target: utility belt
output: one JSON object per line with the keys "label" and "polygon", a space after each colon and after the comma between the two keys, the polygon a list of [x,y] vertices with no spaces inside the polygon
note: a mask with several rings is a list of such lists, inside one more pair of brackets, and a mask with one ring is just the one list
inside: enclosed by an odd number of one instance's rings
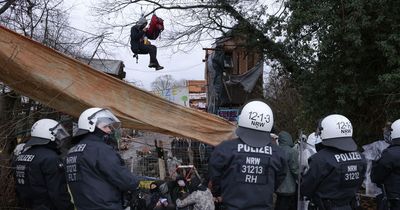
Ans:
{"label": "utility belt", "polygon": [[332,208],[336,207],[351,206],[351,202],[350,201],[336,200],[326,199],[322,199],[322,202],[325,208],[326,209],[328,210]]}
{"label": "utility belt", "polygon": [[318,199],[313,199],[309,205],[309,210],[329,210],[347,206],[352,207],[350,208],[355,209],[355,202],[346,200],[330,199],[324,199],[316,198]]}

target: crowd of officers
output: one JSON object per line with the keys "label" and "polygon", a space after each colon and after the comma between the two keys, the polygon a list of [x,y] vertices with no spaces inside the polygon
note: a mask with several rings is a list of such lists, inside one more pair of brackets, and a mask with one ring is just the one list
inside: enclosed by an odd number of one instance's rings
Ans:
{"label": "crowd of officers", "polygon": [[[337,114],[328,115],[319,121],[317,131],[310,136],[303,146],[302,155],[307,157],[305,168],[299,167],[299,156],[289,133],[283,131],[279,133],[277,143],[271,132],[274,122],[273,112],[267,104],[261,101],[251,101],[244,106],[238,118],[238,126],[236,130],[236,138],[225,141],[215,147],[209,160],[208,182],[202,186],[200,182],[194,186],[198,195],[209,195],[211,189],[216,203],[221,204],[225,210],[247,210],[298,209],[298,196],[309,209],[330,210],[349,210],[358,208],[356,196],[360,189],[366,174],[366,159],[357,149],[357,145],[352,136],[353,132],[352,124],[345,116]],[[118,118],[107,109],[99,108],[89,108],[81,114],[78,121],[78,129],[74,134],[72,139],[73,145],[64,157],[60,158],[60,148],[70,136],[64,127],[59,122],[49,119],[41,119],[32,126],[31,138],[14,158],[15,177],[17,195],[23,206],[36,210],[106,210],[123,210],[122,195],[127,192],[135,195],[138,185],[138,180],[127,168],[115,148],[121,124]],[[400,208],[400,119],[391,124],[389,136],[391,144],[381,155],[380,159],[374,163],[371,174],[372,181],[384,189],[386,209],[396,210]],[[205,205],[202,210],[214,210],[214,205]],[[192,197],[192,204],[203,199]],[[154,190],[160,186],[154,185]],[[275,200],[273,194],[278,195]]]}

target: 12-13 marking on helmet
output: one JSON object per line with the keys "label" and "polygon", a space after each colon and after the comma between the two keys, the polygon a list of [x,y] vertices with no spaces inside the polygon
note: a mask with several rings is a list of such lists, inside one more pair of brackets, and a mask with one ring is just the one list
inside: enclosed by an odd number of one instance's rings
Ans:
{"label": "12-13 marking on helmet", "polygon": [[250,112],[249,113],[249,118],[250,120],[254,120],[256,121],[258,120],[262,122],[265,121],[267,123],[271,122],[270,121],[270,117],[271,118],[269,114],[262,113],[260,114],[257,112],[252,111]]}
{"label": "12-13 marking on helmet", "polygon": [[342,134],[351,134],[352,132],[352,127],[351,123],[347,121],[348,122],[346,122],[340,121],[342,122],[337,122],[338,129],[339,129]]}
{"label": "12-13 marking on helmet", "polygon": [[252,111],[250,112],[249,113],[249,118],[251,121],[251,125],[254,126],[255,126],[255,128],[263,127],[268,123],[271,121],[271,116],[268,114],[264,113],[260,113]]}

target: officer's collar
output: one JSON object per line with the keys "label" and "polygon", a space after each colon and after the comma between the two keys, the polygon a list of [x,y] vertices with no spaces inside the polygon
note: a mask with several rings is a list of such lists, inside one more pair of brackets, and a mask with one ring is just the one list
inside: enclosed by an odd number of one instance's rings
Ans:
{"label": "officer's collar", "polygon": [[394,139],[396,140],[392,140],[392,145],[395,146],[400,146],[400,139]]}
{"label": "officer's collar", "polygon": [[[86,139],[95,141],[104,142],[104,137],[109,134],[104,132],[97,128],[92,132],[91,133],[87,133],[83,139]],[[90,138],[86,138],[89,136],[90,136]]]}
{"label": "officer's collar", "polygon": [[93,130],[93,135],[97,136],[98,137],[103,139],[105,137],[103,136],[109,135],[107,133],[96,127],[94,131]]}

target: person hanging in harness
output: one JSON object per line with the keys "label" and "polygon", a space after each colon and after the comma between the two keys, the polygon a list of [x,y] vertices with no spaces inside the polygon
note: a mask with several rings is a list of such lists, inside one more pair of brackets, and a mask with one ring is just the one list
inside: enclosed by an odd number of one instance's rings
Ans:
{"label": "person hanging in harness", "polygon": [[384,192],[384,199],[387,203],[388,209],[393,210],[400,210],[400,153],[400,118],[391,124],[390,135],[391,144],[388,148],[384,150],[379,160],[375,163],[373,165],[371,173],[371,178],[374,183],[381,185]]}
{"label": "person hanging in harness", "polygon": [[155,68],[155,70],[160,70],[164,68],[163,66],[159,65],[158,61],[156,57],[157,53],[157,47],[151,44],[146,35],[146,33],[149,29],[146,26],[148,21],[144,18],[146,17],[141,17],[138,21],[131,29],[130,40],[131,38],[131,49],[134,54],[134,57],[138,58],[137,57],[138,54],[149,54],[150,58],[150,62],[148,67],[153,68]]}
{"label": "person hanging in harness", "polygon": [[303,177],[301,185],[301,195],[311,199],[312,203],[310,203],[309,208],[321,210],[348,210],[356,208],[356,195],[362,184],[365,176],[366,168],[366,161],[363,155],[357,151],[357,146],[352,137],[353,131],[351,122],[344,116],[336,114],[332,114],[324,118],[319,124],[319,134],[321,137],[324,148],[309,158],[309,169]]}

